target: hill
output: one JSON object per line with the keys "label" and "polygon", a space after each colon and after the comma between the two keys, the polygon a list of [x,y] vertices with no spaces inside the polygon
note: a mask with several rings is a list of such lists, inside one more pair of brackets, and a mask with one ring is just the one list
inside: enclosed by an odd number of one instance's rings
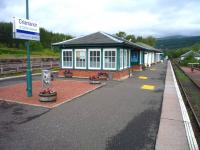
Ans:
{"label": "hill", "polygon": [[196,43],[200,43],[200,36],[188,36],[174,35],[176,36],[172,36],[161,38],[157,38],[156,41],[156,48],[166,49],[167,50],[171,50],[180,48],[189,47],[195,44]]}

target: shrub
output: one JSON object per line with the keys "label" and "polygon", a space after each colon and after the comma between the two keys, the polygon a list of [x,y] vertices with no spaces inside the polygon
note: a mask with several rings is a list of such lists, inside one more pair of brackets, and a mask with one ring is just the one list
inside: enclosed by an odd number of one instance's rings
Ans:
{"label": "shrub", "polygon": [[180,61],[180,64],[184,66],[188,66],[188,63],[199,63],[199,61],[191,55],[185,58],[185,59]]}

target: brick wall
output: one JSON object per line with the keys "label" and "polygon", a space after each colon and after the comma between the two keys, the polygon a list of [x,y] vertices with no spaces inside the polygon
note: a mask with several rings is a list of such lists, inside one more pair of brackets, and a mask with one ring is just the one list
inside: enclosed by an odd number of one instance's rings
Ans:
{"label": "brick wall", "polygon": [[143,70],[142,65],[134,65],[133,67],[132,65],[132,70],[135,71],[142,71]]}
{"label": "brick wall", "polygon": [[[73,73],[73,77],[88,78],[91,76],[99,74],[97,73],[103,70],[83,70],[75,69],[77,70],[70,69],[66,69],[69,70]],[[121,80],[121,79],[129,77],[129,69],[125,69],[127,70],[117,71],[104,71],[102,72],[107,72],[107,73],[112,75],[113,80]],[[59,72],[59,76],[64,77],[64,73],[65,69],[61,69]]]}

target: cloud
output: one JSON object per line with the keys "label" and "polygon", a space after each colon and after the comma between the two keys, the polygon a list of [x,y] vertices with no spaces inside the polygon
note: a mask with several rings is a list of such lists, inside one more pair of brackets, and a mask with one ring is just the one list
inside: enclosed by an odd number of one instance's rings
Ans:
{"label": "cloud", "polygon": [[[200,35],[200,17],[199,10],[200,0],[142,0],[87,0],[81,1],[83,0],[29,0],[30,15],[30,19],[37,21],[43,27],[54,32],[59,32],[76,35],[75,36],[83,35],[98,31],[104,31],[110,33],[115,33],[119,31],[124,31],[131,34],[147,36],[149,35],[160,36],[180,34],[183,35]],[[9,1],[1,0],[1,4],[0,21],[11,21],[12,17],[16,16],[25,18],[25,1],[23,0],[16,1],[12,0]]]}

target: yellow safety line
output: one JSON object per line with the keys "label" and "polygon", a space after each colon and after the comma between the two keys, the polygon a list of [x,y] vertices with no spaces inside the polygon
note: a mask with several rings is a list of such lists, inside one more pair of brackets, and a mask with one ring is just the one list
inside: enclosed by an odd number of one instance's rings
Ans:
{"label": "yellow safety line", "polygon": [[140,88],[146,90],[154,90],[155,88],[155,86],[153,85],[144,85]]}
{"label": "yellow safety line", "polygon": [[140,76],[137,78],[144,80],[148,79],[148,77],[144,76]]}

